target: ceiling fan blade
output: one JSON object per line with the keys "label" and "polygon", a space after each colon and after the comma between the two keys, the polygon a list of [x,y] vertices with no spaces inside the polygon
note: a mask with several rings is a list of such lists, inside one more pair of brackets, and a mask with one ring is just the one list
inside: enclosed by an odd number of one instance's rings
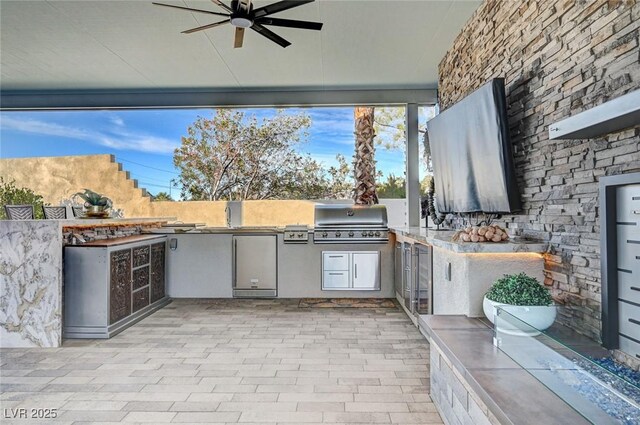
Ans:
{"label": "ceiling fan blade", "polygon": [[214,3],[220,7],[221,7],[231,13],[233,10],[227,5],[220,0],[210,0]]}
{"label": "ceiling fan blade", "polygon": [[214,23],[198,27],[183,31],[181,32],[184,34],[189,34],[200,31],[219,26],[225,24],[230,23],[230,18],[225,20]]}
{"label": "ceiling fan blade", "polygon": [[286,40],[258,23],[254,23],[250,28],[270,40],[283,47],[288,47],[291,43]]}
{"label": "ceiling fan blade", "polygon": [[166,4],[153,2],[152,4],[171,8],[179,9],[192,12],[196,12],[210,14],[220,16],[230,16],[227,14],[225,14],[206,10],[196,9],[185,7]]}
{"label": "ceiling fan blade", "polygon": [[243,45],[243,41],[245,29],[240,27],[236,27],[235,34],[234,44],[234,48],[241,48]]}
{"label": "ceiling fan blade", "polygon": [[282,19],[267,17],[257,18],[256,22],[262,25],[270,25],[275,26],[295,28],[313,30],[321,30],[323,25],[322,23],[315,22],[294,20],[286,19]]}
{"label": "ceiling fan blade", "polygon": [[299,6],[316,1],[314,0],[284,0],[279,2],[264,6],[254,10],[254,16],[257,18],[276,13]]}

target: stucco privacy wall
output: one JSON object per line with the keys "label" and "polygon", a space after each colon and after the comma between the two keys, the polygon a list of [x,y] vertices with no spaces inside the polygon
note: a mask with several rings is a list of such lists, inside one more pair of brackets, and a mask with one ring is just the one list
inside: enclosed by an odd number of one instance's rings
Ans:
{"label": "stucco privacy wall", "polygon": [[553,288],[555,297],[560,301],[575,307],[569,322],[578,330],[599,341],[600,336],[600,268],[598,206],[598,180],[601,176],[640,171],[640,132],[637,128],[591,140],[548,140],[548,128],[550,124],[640,87],[640,51],[639,47],[640,5],[637,1],[585,1],[571,0],[509,1],[491,0],[483,3],[463,29],[439,65],[439,93],[441,106],[444,110],[494,77],[505,77],[509,109],[508,114],[519,185],[524,205],[523,213],[502,218],[505,224],[515,232],[550,241],[555,252],[545,260],[545,283]]}
{"label": "stucco privacy wall", "polygon": [[112,199],[116,208],[123,209],[128,217],[141,217],[148,216],[150,200],[145,191],[136,187],[135,181],[129,178],[128,173],[122,170],[121,164],[117,163],[112,155],[85,155],[77,156],[43,157],[6,159],[0,160],[0,175],[6,180],[15,180],[17,186],[30,188],[44,197],[44,201],[53,205],[59,205],[61,201],[69,199],[73,194],[88,188],[103,193]]}
{"label": "stucco privacy wall", "polygon": [[[179,221],[204,223],[210,226],[226,226],[226,201],[153,202],[144,189],[138,188],[136,183],[115,159],[113,155],[85,155],[77,156],[43,157],[7,159],[0,160],[0,175],[6,180],[15,180],[17,187],[28,187],[44,197],[45,202],[57,205],[85,187],[104,194],[113,200],[115,208],[122,209],[126,217],[176,217]],[[297,200],[269,200],[267,201],[246,201],[242,203],[242,224],[246,226],[282,226],[293,223],[312,224],[315,203],[311,201]]]}

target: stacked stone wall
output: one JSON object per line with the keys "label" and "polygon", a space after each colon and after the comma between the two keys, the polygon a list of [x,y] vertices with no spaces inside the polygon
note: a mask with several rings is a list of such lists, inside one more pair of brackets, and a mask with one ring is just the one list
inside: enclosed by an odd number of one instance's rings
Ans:
{"label": "stacked stone wall", "polygon": [[603,176],[640,171],[640,128],[636,127],[595,139],[573,140],[549,140],[548,131],[551,124],[634,90],[640,89],[640,51],[639,47],[640,3],[635,1],[523,0],[492,0],[484,2],[463,29],[439,65],[439,97],[441,109],[446,109],[494,77],[505,77],[510,133],[514,149],[517,176],[524,207],[520,213],[503,217],[501,221],[512,233],[550,241],[553,251],[545,257],[545,284],[552,288],[555,298],[569,307],[563,314],[563,320],[582,333],[599,341],[601,328],[601,298],[598,193],[598,179]]}

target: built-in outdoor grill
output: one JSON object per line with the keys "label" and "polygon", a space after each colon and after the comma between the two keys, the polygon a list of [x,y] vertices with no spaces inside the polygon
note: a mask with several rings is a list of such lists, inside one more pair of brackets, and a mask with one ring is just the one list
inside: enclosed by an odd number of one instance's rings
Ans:
{"label": "built-in outdoor grill", "polygon": [[381,205],[371,206],[343,205],[316,205],[315,209],[314,232],[314,243],[386,243],[388,239],[387,212],[386,207]]}

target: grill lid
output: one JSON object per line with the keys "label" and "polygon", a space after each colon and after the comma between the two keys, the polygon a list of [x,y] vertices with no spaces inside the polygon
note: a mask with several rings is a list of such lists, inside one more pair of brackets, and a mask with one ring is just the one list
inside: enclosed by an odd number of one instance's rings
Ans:
{"label": "grill lid", "polygon": [[387,228],[387,211],[385,206],[381,205],[368,206],[352,205],[315,205],[315,218],[314,223],[316,228],[335,227],[356,227],[358,226]]}

